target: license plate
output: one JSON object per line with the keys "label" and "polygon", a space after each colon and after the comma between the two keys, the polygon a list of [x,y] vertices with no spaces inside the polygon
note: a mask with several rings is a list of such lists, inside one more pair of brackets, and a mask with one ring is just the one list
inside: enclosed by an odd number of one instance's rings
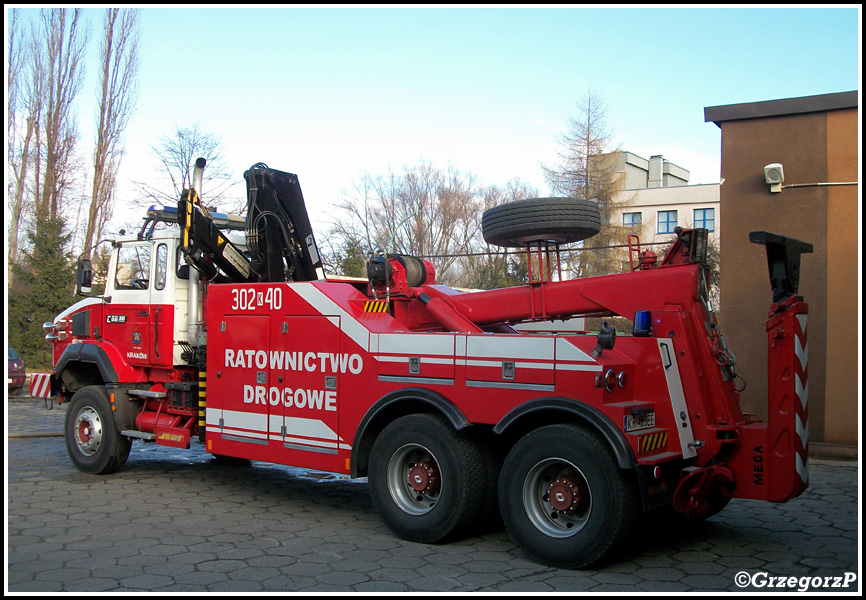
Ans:
{"label": "license plate", "polygon": [[655,412],[639,415],[628,415],[624,417],[624,432],[628,432],[655,427]]}

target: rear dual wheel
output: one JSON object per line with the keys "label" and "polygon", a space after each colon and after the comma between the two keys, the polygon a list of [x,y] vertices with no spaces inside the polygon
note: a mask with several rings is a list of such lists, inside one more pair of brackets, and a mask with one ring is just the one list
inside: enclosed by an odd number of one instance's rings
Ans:
{"label": "rear dual wheel", "polygon": [[481,513],[484,504],[488,479],[484,471],[484,458],[474,438],[465,432],[455,431],[442,416],[430,414],[418,414],[400,418],[385,427],[375,442],[370,455],[369,474],[369,487],[373,504],[385,524],[396,534],[406,540],[424,543],[442,542],[470,531]]}
{"label": "rear dual wheel", "polygon": [[638,509],[636,486],[619,466],[608,445],[592,433],[574,425],[555,425],[541,428],[525,436],[510,451],[503,466],[499,491],[503,519],[512,538],[538,562],[561,568],[582,568],[602,562],[618,550],[634,527]]}

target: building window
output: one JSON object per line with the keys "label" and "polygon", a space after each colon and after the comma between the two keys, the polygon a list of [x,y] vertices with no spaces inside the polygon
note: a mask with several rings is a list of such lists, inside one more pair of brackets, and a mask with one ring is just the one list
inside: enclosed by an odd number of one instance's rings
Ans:
{"label": "building window", "polygon": [[674,233],[674,230],[677,225],[677,211],[658,211],[658,233],[661,234]]}
{"label": "building window", "polygon": [[623,213],[623,227],[640,227],[642,224],[642,213],[637,212],[635,213]]}
{"label": "building window", "polygon": [[694,209],[694,226],[697,228],[704,228],[711,232],[713,232],[715,228],[715,223],[714,208],[708,208],[704,209]]}

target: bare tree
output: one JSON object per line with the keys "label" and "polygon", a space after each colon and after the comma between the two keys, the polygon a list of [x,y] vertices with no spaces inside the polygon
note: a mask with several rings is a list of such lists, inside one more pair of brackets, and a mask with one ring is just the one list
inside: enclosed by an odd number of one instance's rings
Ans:
{"label": "bare tree", "polygon": [[[487,244],[480,236],[472,246],[472,250],[461,261],[463,275],[462,286],[475,289],[493,289],[527,283],[528,277],[525,253]],[[517,179],[510,181],[503,187],[492,185],[484,190],[480,207],[476,214],[476,230],[480,231],[483,211],[504,203],[538,197],[538,191]]]}
{"label": "bare tree", "polygon": [[[30,60],[29,47],[22,39],[20,9],[12,9],[8,30],[8,62],[7,85],[8,98],[7,125],[7,163],[10,167],[11,177],[6,186],[10,212],[9,235],[9,259],[7,263],[7,282],[11,285],[11,266],[17,259],[19,233],[29,161],[30,145],[33,138],[35,127],[34,112],[39,112],[30,100],[35,96],[30,93],[33,87],[32,82],[26,80],[28,74],[26,67]],[[23,126],[20,122],[23,117],[25,122]]]}
{"label": "bare tree", "polygon": [[443,170],[426,163],[397,173],[391,172],[385,176],[364,176],[355,185],[353,192],[345,195],[337,207],[343,215],[323,237],[326,248],[330,248],[329,265],[342,274],[361,275],[360,263],[366,253],[377,252],[410,254],[428,259],[435,264],[438,282],[460,287],[477,288],[519,283],[520,258],[501,249],[487,246],[481,234],[481,218],[483,210],[504,202],[537,196],[537,191],[515,179],[502,188],[494,186],[484,187],[477,184],[474,175],[451,169]]}
{"label": "bare tree", "polygon": [[607,108],[601,96],[592,90],[588,90],[585,96],[578,102],[576,112],[569,119],[566,132],[562,136],[558,165],[553,168],[543,167],[547,181],[555,193],[597,201],[602,217],[602,229],[600,233],[584,243],[584,248],[598,248],[594,251],[582,251],[572,265],[573,274],[579,276],[603,274],[618,271],[621,265],[621,258],[615,253],[606,249],[621,237],[621,227],[611,221],[616,193],[622,189],[622,175],[615,170],[615,164],[610,153],[612,146],[612,134],[607,122]]}
{"label": "bare tree", "polygon": [[122,138],[138,98],[138,74],[140,69],[139,48],[139,10],[110,8],[105,10],[103,34],[100,47],[101,81],[93,169],[92,192],[83,245],[85,257],[89,258],[91,244],[100,238],[105,225],[112,215],[117,172],[123,153]]}
{"label": "bare tree", "polygon": [[24,40],[20,14],[13,10],[9,33],[9,109],[7,117],[8,162],[11,174],[7,191],[10,205],[9,243],[10,247],[9,266],[18,262],[25,217],[33,217],[32,227],[38,236],[48,220],[60,218],[65,192],[73,182],[78,166],[74,152],[77,139],[77,128],[73,102],[83,82],[83,60],[87,37],[80,10],[42,10]]}
{"label": "bare tree", "polygon": [[204,173],[202,186],[205,190],[197,190],[209,206],[216,206],[222,204],[221,208],[229,212],[239,213],[245,209],[245,200],[231,190],[241,178],[230,173],[223,160],[222,153],[222,141],[219,136],[202,130],[197,122],[191,127],[175,126],[172,135],[160,138],[159,143],[151,148],[160,165],[159,172],[170,185],[162,186],[158,183],[134,182],[141,192],[139,204],[145,205],[150,203],[173,204],[177,202],[183,190],[190,187],[196,158],[203,157],[208,161]]}
{"label": "bare tree", "polygon": [[35,69],[44,69],[45,87],[43,95],[44,109],[37,125],[39,144],[39,160],[41,164],[41,188],[38,192],[35,210],[37,233],[40,222],[59,217],[64,192],[71,184],[77,166],[74,160],[74,151],[78,135],[76,119],[73,109],[73,102],[81,88],[84,76],[83,60],[87,41],[88,33],[84,26],[81,9],[51,9],[41,11],[41,29],[40,34],[45,45],[44,64],[34,64]]}
{"label": "bare tree", "polygon": [[345,241],[335,246],[345,249],[372,251],[394,252],[424,257],[437,256],[437,280],[454,282],[459,275],[458,257],[469,250],[478,236],[477,214],[482,193],[471,174],[463,174],[454,169],[442,170],[425,163],[398,175],[392,172],[385,176],[374,177],[367,175],[356,185],[354,194],[346,196],[338,206],[347,217],[334,224],[333,234]]}
{"label": "bare tree", "polygon": [[[21,80],[21,74],[26,57],[25,50],[21,45],[20,22],[20,9],[12,8],[8,28],[8,50],[7,59],[8,63],[7,80],[7,139],[11,140],[15,131],[17,111],[19,107],[19,103]],[[8,144],[7,150],[9,163],[13,158],[13,144]]]}
{"label": "bare tree", "polygon": [[555,192],[587,199],[596,197],[600,187],[605,185],[603,178],[605,174],[596,170],[595,158],[608,152],[611,148],[612,134],[606,120],[607,109],[600,95],[589,89],[585,96],[578,102],[575,113],[569,117],[566,131],[562,134],[561,147],[558,152],[559,162],[556,168],[543,167],[548,183]]}

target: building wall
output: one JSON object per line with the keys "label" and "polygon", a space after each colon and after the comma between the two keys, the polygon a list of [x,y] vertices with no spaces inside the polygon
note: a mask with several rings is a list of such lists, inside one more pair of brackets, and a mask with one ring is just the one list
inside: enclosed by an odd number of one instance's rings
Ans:
{"label": "building wall", "polygon": [[[695,226],[694,217],[695,209],[713,209],[715,224],[709,240],[718,248],[719,214],[719,184],[688,185],[689,171],[678,166],[658,155],[645,159],[630,152],[620,150],[602,155],[603,167],[617,174],[622,191],[615,196],[609,224],[617,229],[621,244],[626,244],[628,235],[633,233],[639,236],[642,250],[651,249],[661,256],[674,239],[674,232],[659,233],[659,211],[677,211],[677,226],[688,228]],[[627,248],[616,250],[624,271],[631,267]],[[640,212],[641,224],[638,228],[624,222],[624,215],[633,215]],[[632,259],[637,260],[637,255],[633,254]]]}
{"label": "building wall", "polygon": [[688,229],[694,226],[694,209],[705,209],[709,208],[714,210],[715,224],[714,230],[710,233],[710,241],[717,243],[721,224],[720,215],[719,184],[683,185],[682,186],[625,190],[617,196],[618,205],[612,218],[616,224],[623,225],[623,214],[634,213],[641,213],[642,226],[638,232],[642,243],[649,244],[666,242],[670,243],[673,239],[673,233],[662,234],[658,233],[658,212],[677,210],[677,225]]}
{"label": "building wall", "polygon": [[653,156],[648,159],[643,158],[627,151],[618,150],[595,158],[603,169],[610,169],[620,174],[622,188],[629,190],[645,188],[683,186],[688,184],[690,172],[664,159],[661,155]]}
{"label": "building wall", "polygon": [[[859,292],[858,283],[858,244],[860,216],[858,212],[858,186],[828,186],[828,227],[827,304],[829,308],[828,326],[826,398],[831,399],[826,404],[825,439],[830,442],[856,445],[858,440],[858,406],[857,383],[852,376],[860,371],[857,349]],[[858,118],[855,110],[831,112],[827,114],[828,166],[827,181],[838,182],[857,181],[859,164],[857,142]]]}
{"label": "building wall", "polygon": [[725,121],[720,123],[722,132],[721,175],[724,181],[719,198],[724,209],[721,215],[721,328],[738,362],[737,370],[749,383],[742,396],[743,410],[766,418],[767,370],[767,344],[764,324],[772,298],[764,248],[748,242],[749,232],[763,230],[794,237],[813,245],[814,253],[802,256],[799,291],[810,305],[808,328],[809,342],[808,372],[810,432],[812,441],[839,444],[856,444],[857,402],[857,338],[859,327],[856,309],[856,242],[859,217],[856,213],[857,187],[833,188],[822,186],[784,188],[781,193],[771,193],[764,179],[763,166],[778,162],[784,165],[785,184],[857,180],[857,110],[844,110]]}

